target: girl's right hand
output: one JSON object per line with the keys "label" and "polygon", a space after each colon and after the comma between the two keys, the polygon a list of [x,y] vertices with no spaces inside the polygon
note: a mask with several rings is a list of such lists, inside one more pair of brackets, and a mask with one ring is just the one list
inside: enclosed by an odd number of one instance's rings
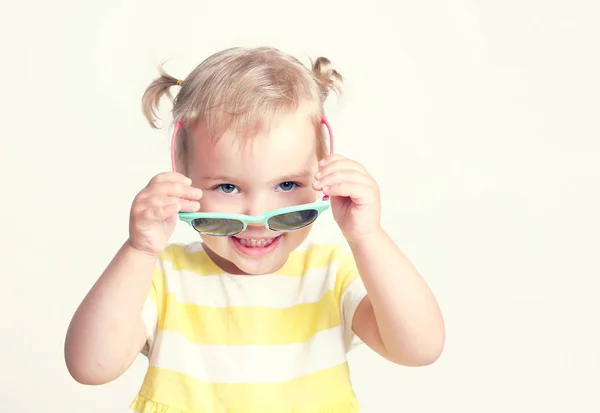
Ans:
{"label": "girl's right hand", "polygon": [[173,232],[177,221],[178,211],[194,212],[199,210],[200,206],[199,200],[202,196],[202,191],[191,186],[191,180],[182,174],[175,172],[165,172],[157,175],[151,180],[146,187],[137,194],[131,208],[129,230],[129,241],[130,245],[141,252],[151,255],[156,256],[165,249],[169,239]]}

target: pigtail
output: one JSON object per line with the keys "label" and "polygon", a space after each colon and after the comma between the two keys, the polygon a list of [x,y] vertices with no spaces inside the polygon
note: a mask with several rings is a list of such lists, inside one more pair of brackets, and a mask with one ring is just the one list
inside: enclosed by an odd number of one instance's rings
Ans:
{"label": "pigtail", "polygon": [[313,74],[320,86],[321,101],[324,102],[332,90],[335,94],[339,96],[342,94],[343,77],[335,70],[331,68],[331,64],[330,60],[324,57],[319,57],[312,64],[312,70]]}
{"label": "pigtail", "polygon": [[159,119],[158,114],[159,105],[162,97],[166,95],[171,101],[174,100],[169,89],[173,86],[180,86],[183,82],[166,73],[161,63],[158,68],[160,76],[151,82],[151,83],[147,88],[142,98],[142,107],[144,115],[151,127],[158,128],[157,123]]}

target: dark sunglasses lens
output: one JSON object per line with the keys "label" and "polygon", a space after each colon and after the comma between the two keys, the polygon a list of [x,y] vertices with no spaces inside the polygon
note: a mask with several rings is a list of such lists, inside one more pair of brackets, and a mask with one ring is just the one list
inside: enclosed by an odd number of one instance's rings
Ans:
{"label": "dark sunglasses lens", "polygon": [[311,209],[303,210],[277,215],[272,217],[268,220],[269,229],[277,231],[288,231],[302,228],[314,222],[318,215],[318,211]]}
{"label": "dark sunglasses lens", "polygon": [[207,218],[197,218],[192,221],[192,225],[194,229],[206,235],[227,236],[237,234],[243,230],[243,224],[241,221],[229,219]]}

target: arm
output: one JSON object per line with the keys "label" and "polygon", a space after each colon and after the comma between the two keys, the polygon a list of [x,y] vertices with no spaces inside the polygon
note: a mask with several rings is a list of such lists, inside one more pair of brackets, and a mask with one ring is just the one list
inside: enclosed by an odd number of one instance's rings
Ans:
{"label": "arm", "polygon": [[353,331],[371,348],[394,363],[410,366],[419,366],[431,364],[439,358],[443,349],[445,340],[445,329],[443,319],[436,300],[426,283],[413,266],[382,228],[381,230],[368,237],[349,243],[355,259],[357,267],[368,294],[358,306],[352,322]]}
{"label": "arm", "polygon": [[[430,364],[440,356],[445,342],[445,330],[440,310],[433,295],[424,281],[413,266],[380,226],[380,197],[378,184],[362,165],[338,154],[333,154],[320,161],[320,170],[315,176],[313,188],[331,196],[331,206],[334,217],[349,244],[367,295],[357,307],[352,319],[352,329],[368,346],[391,361],[400,364],[414,366]],[[363,296],[364,290],[354,292]]]}
{"label": "arm", "polygon": [[146,342],[146,330],[141,317],[142,309],[150,288],[156,262],[156,257],[142,253],[126,241],[119,251],[84,299],[75,313],[69,326],[65,343],[65,359],[68,370],[74,379],[83,384],[97,385],[107,383],[122,375],[133,362]]}
{"label": "arm", "polygon": [[157,174],[136,197],[132,205],[130,216],[130,236],[87,295],[75,313],[68,329],[65,344],[65,360],[70,374],[79,382],[85,384],[104,384],[117,378],[129,367],[143,347],[147,338],[146,327],[142,319],[142,309],[149,294],[159,253],[164,250],[177,222],[177,212],[198,210],[202,191],[191,186],[191,179],[175,172]]}

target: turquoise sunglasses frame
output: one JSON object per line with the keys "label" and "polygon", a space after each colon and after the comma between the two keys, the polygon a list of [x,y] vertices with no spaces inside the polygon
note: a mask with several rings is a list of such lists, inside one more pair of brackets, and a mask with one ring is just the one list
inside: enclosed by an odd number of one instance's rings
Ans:
{"label": "turquoise sunglasses frame", "polygon": [[[243,232],[249,224],[262,224],[268,229],[275,232],[287,232],[300,229],[313,223],[323,212],[329,208],[329,200],[313,202],[312,203],[294,206],[273,210],[257,216],[252,216],[240,214],[232,214],[204,212],[183,212],[179,214],[180,220],[187,223],[197,231],[207,235],[218,236],[231,236]],[[269,220],[276,216],[309,210],[315,211],[316,215],[309,221],[304,222],[303,224],[292,229],[285,230],[275,229],[269,225]],[[224,220],[239,221],[243,226],[235,231],[228,232],[224,234],[218,234],[205,231],[196,230],[193,221],[201,218],[215,219]]]}
{"label": "turquoise sunglasses frame", "polygon": [[[297,230],[311,224],[325,211],[331,206],[328,195],[323,195],[322,200],[311,203],[287,207],[269,211],[260,215],[255,216],[214,212],[180,212],[178,215],[180,220],[188,224],[198,232],[213,236],[232,236],[244,231],[251,224],[263,224],[268,230],[279,232],[287,232]],[[269,224],[270,219],[279,215],[294,213],[301,211],[314,211],[316,214],[313,219],[300,226],[287,230],[273,229]],[[238,231],[221,234],[211,233],[198,230],[194,225],[194,220],[203,218],[210,219],[215,219],[228,220],[240,222],[242,226]],[[171,145],[171,161],[173,171],[176,171],[176,140],[179,132],[184,122],[179,120],[174,128]],[[322,116],[321,124],[325,126],[329,135],[329,153],[333,154],[333,135],[331,127],[326,118]]]}

